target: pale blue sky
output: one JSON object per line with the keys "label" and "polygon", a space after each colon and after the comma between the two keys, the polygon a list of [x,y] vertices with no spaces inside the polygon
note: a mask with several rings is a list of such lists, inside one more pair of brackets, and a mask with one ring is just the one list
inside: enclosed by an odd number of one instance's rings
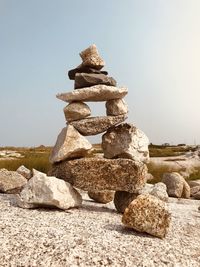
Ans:
{"label": "pale blue sky", "polygon": [[[81,62],[78,53],[91,44],[95,43],[106,62],[106,70],[118,81],[118,85],[125,85],[130,89],[126,100],[129,106],[129,120],[145,132],[149,138],[150,142],[157,143],[169,142],[174,144],[184,142],[192,144],[200,142],[200,14],[200,0],[128,0],[124,1],[118,0],[70,0],[0,0],[0,126],[0,146],[9,145],[22,146],[53,145],[59,132],[65,125],[63,110],[65,103],[55,98],[56,93],[73,90],[73,81],[69,80],[66,74],[68,70],[75,67]],[[105,114],[104,103],[91,105],[93,115],[100,115]],[[93,141],[101,141],[100,136]]]}

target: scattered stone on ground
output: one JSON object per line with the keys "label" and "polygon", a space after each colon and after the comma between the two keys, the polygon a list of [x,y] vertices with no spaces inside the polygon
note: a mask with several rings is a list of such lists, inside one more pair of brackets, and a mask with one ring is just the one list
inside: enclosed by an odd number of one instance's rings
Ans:
{"label": "scattered stone on ground", "polygon": [[117,84],[113,77],[108,77],[108,76],[104,74],[86,73],[77,73],[75,76],[75,86],[74,84],[75,89],[76,89],[93,86],[97,84],[102,84],[110,86],[116,86]]}
{"label": "scattered stone on ground", "polygon": [[109,117],[110,114],[110,116],[114,116],[118,115],[127,114],[128,112],[128,107],[124,100],[122,99],[112,99],[114,100],[110,100],[106,101],[106,113]]}
{"label": "scattered stone on ground", "polygon": [[88,105],[83,102],[73,102],[69,104],[63,109],[65,117],[68,122],[82,119],[87,117],[91,115],[91,111]]}
{"label": "scattered stone on ground", "polygon": [[127,116],[125,115],[120,115],[116,116],[105,116],[91,117],[76,121],[71,122],[70,124],[74,126],[81,134],[85,136],[92,135],[96,135],[106,131],[108,129],[112,126],[120,123],[127,119]]}
{"label": "scattered stone on ground", "polygon": [[154,196],[166,202],[168,202],[168,199],[167,188],[165,184],[161,182],[154,184],[153,188],[152,189],[149,193]]}
{"label": "scattered stone on ground", "polygon": [[28,180],[32,177],[32,173],[31,170],[30,170],[23,165],[22,165],[15,171],[20,174],[26,178]]}
{"label": "scattered stone on ground", "polygon": [[82,157],[87,154],[87,150],[88,152],[92,147],[92,146],[89,141],[76,130],[72,125],[68,125],[67,127],[63,128],[61,132],[58,136],[56,143],[51,153],[50,158],[50,162],[52,163],[59,162],[63,160],[73,158]]}
{"label": "scattered stone on ground", "polygon": [[171,217],[169,212],[165,203],[152,195],[147,194],[145,195],[141,195],[131,202],[124,212],[122,219],[123,224],[127,227],[132,228],[137,231],[141,232],[145,232],[157,237],[163,238],[166,236],[170,223]]}
{"label": "scattered stone on ground", "polygon": [[64,161],[60,163],[53,165],[52,169],[49,173],[49,175],[55,176],[66,181],[70,183],[74,186],[83,190],[88,191],[98,191],[105,190],[124,191],[133,192],[140,189],[144,186],[145,182],[145,175],[147,170],[146,165],[141,162],[135,162],[129,159],[115,159],[93,158],[82,158],[68,161]]}
{"label": "scattered stone on ground", "polygon": [[60,179],[53,177],[49,177],[43,173],[39,172],[31,178],[25,186],[19,195],[17,195],[17,203],[20,207],[25,208],[49,207],[56,207],[65,210],[74,207],[79,207],[82,202],[82,198],[80,194],[68,183]]}
{"label": "scattered stone on ground", "polygon": [[187,183],[189,184],[190,188],[198,186],[200,186],[200,180],[188,180]]}
{"label": "scattered stone on ground", "polygon": [[110,202],[113,201],[115,192],[113,191],[108,190],[104,190],[102,191],[90,191],[88,192],[88,196],[95,201],[99,203],[101,203],[105,204]]}
{"label": "scattered stone on ground", "polygon": [[185,198],[189,198],[190,196],[190,188],[189,186],[185,180],[179,173],[175,172],[170,172],[172,173],[164,173],[163,176],[162,181],[167,187],[167,192],[169,196],[174,197],[181,198],[181,197]]}
{"label": "scattered stone on ground", "polygon": [[100,101],[106,101],[111,99],[115,99],[122,98],[126,95],[128,91],[127,88],[123,87],[118,87],[103,85],[96,85],[94,86],[88,87],[80,89],[77,89],[71,92],[65,93],[57,94],[57,98],[66,102],[79,101],[91,101],[95,102]]}
{"label": "scattered stone on ground", "polygon": [[6,169],[0,169],[0,192],[7,193],[19,193],[24,185],[27,183],[27,179],[23,176],[17,172],[15,171],[9,171]]}
{"label": "scattered stone on ground", "polygon": [[114,127],[109,128],[106,133],[102,136],[102,147],[105,159],[106,158],[128,158],[133,160],[136,161],[148,162],[149,160],[149,151],[148,149],[149,141],[146,135],[140,130],[131,124],[129,123],[123,123],[119,125]]}

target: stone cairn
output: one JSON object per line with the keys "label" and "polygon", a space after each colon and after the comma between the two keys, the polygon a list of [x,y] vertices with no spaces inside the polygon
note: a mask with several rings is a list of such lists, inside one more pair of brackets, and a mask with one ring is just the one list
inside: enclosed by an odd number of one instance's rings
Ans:
{"label": "stone cairn", "polygon": [[[80,53],[83,62],[77,67],[68,72],[69,79],[75,80],[74,86],[74,90],[70,92],[58,94],[57,98],[69,103],[64,109],[64,113],[67,123],[67,127],[63,128],[58,137],[55,145],[50,156],[50,160],[52,168],[49,174],[66,181],[75,187],[90,192],[115,191],[114,203],[117,210],[124,213],[123,222],[129,227],[155,234],[150,230],[145,228],[147,224],[143,223],[138,226],[136,217],[140,216],[140,221],[145,222],[145,217],[148,212],[144,209],[152,209],[151,215],[148,221],[152,220],[153,228],[159,229],[160,225],[167,224],[164,228],[168,227],[168,219],[165,223],[167,216],[159,216],[166,213],[164,205],[152,196],[139,199],[138,210],[141,208],[140,202],[142,202],[142,209],[139,215],[135,215],[134,210],[132,206],[124,212],[125,208],[138,196],[140,190],[144,187],[146,180],[147,168],[145,164],[149,159],[149,153],[148,148],[149,140],[143,132],[130,123],[123,123],[127,118],[128,109],[123,97],[128,94],[128,89],[124,87],[118,87],[114,78],[108,76],[108,71],[101,71],[105,64],[104,60],[100,56],[95,45],[92,45]],[[85,102],[92,102],[105,101],[106,112],[107,116],[90,117],[91,111],[89,107]],[[96,154],[92,153],[92,144],[87,140],[85,136],[97,135],[97,134],[104,133],[102,137],[102,146],[103,154]],[[163,233],[158,232],[157,236],[163,237],[166,233],[165,228]],[[157,213],[158,218],[163,218],[164,222],[159,219],[155,222],[155,217]]]}

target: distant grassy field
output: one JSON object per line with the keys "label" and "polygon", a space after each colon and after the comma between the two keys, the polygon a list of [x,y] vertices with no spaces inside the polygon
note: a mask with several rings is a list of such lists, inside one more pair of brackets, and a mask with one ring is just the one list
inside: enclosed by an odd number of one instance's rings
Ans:
{"label": "distant grassy field", "polygon": [[[15,151],[21,154],[24,158],[17,158],[13,160],[7,159],[0,159],[0,168],[5,168],[9,170],[16,170],[19,166],[23,165],[30,169],[34,168],[42,172],[47,173],[51,166],[49,162],[49,158],[51,147],[39,146],[41,147],[27,148],[5,147],[0,147],[0,151],[5,150],[10,150]],[[196,148],[192,147],[172,146],[167,146],[149,145],[150,157],[159,157],[178,156],[183,154],[189,151],[192,151]],[[149,171],[154,177],[153,183],[160,181],[163,173],[166,172],[181,171],[181,169],[170,168],[166,166],[161,166],[151,163],[147,165]],[[190,176],[188,179],[200,179],[200,169],[197,168]],[[94,150],[93,153],[103,153],[102,149],[100,144],[94,144],[93,147]],[[88,155],[92,157],[92,154]]]}

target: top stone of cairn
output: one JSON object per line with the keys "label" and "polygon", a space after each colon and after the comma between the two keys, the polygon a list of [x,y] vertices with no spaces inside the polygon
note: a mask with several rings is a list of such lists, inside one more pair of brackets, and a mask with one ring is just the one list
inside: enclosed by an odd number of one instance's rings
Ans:
{"label": "top stone of cairn", "polygon": [[105,62],[104,61],[100,56],[98,52],[97,48],[95,44],[93,44],[86,49],[81,52],[80,53],[80,58],[81,56],[83,63],[80,65],[85,66],[100,70],[101,69],[105,66]]}

